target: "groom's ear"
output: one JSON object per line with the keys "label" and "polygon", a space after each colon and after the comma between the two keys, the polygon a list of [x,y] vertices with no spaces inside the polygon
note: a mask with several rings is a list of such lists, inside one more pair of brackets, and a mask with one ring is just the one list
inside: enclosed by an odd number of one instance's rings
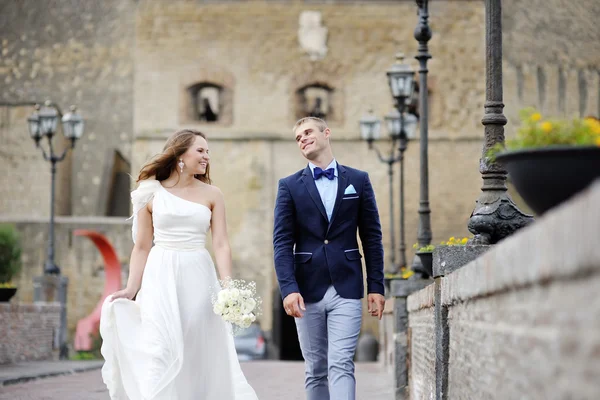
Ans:
{"label": "groom's ear", "polygon": [[331,134],[331,130],[328,128],[327,128],[323,131],[325,138],[329,138]]}

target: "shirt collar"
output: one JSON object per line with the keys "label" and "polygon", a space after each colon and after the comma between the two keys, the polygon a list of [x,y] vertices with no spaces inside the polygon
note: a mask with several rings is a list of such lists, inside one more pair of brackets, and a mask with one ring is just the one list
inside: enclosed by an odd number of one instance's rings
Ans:
{"label": "shirt collar", "polygon": [[[335,157],[332,161],[325,169],[333,168],[334,170],[334,176],[337,177],[338,177],[338,172],[337,163],[335,159]],[[317,166],[311,162],[308,163],[310,170],[311,168],[311,172],[314,176],[314,170]]]}

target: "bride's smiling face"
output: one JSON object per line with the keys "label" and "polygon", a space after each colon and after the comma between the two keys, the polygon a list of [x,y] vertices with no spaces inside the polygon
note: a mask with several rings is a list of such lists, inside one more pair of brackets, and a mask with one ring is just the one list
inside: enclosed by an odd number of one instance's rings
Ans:
{"label": "bride's smiling face", "polygon": [[185,164],[183,172],[187,172],[192,174],[203,175],[206,173],[210,158],[207,140],[200,136],[196,136],[194,141],[184,154],[183,153],[180,157]]}

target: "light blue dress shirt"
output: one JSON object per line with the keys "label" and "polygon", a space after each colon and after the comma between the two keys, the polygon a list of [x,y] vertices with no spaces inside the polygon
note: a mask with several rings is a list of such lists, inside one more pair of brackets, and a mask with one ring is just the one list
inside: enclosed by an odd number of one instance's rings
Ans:
{"label": "light blue dress shirt", "polygon": [[[319,193],[327,214],[328,220],[331,221],[332,214],[337,195],[338,181],[338,172],[336,159],[335,159],[324,169],[334,168],[334,179],[330,180],[324,176],[317,180],[315,180],[315,184]],[[309,167],[314,178],[314,170],[317,166],[309,162]]]}

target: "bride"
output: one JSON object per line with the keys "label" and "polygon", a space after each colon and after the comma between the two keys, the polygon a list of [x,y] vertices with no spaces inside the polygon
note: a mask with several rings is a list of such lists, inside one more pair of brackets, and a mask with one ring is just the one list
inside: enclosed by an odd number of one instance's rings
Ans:
{"label": "bride", "polygon": [[210,291],[219,285],[212,258],[205,247],[206,233],[211,230],[213,247],[220,277],[224,279],[231,276],[231,253],[226,230],[226,216],[223,196],[220,190],[211,184],[209,173],[209,150],[205,135],[194,130],[182,130],[175,133],[167,140],[162,153],[142,168],[138,179],[139,187],[131,193],[133,208],[133,233],[134,247],[131,255],[129,276],[126,288],[108,297],[102,307],[100,331],[103,341],[101,351],[105,361],[101,375],[113,400],[256,400],[257,396],[246,380],[240,368],[232,338],[224,321],[212,311]]}

